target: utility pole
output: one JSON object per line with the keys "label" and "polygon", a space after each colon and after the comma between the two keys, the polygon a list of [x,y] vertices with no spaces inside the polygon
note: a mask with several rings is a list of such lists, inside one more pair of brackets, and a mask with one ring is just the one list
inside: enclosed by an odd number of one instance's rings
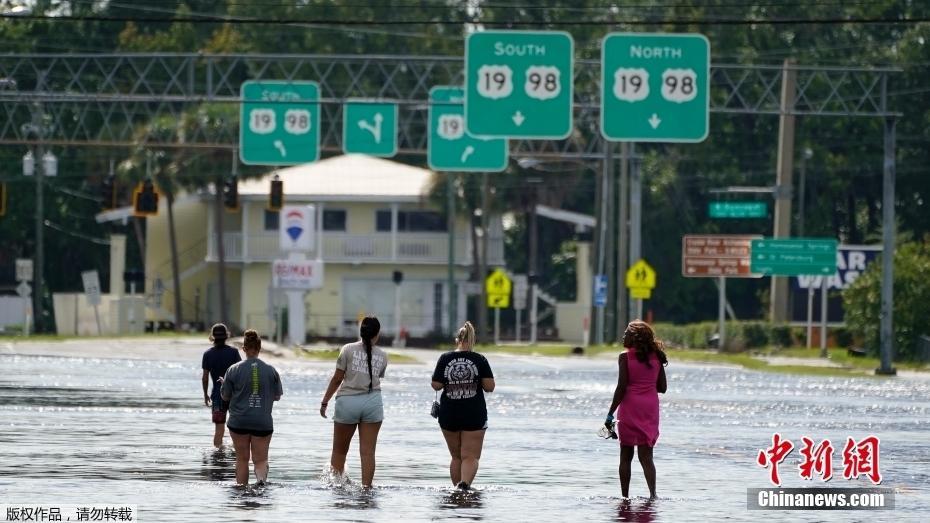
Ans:
{"label": "utility pole", "polygon": [[44,139],[45,135],[44,122],[44,111],[40,104],[36,103],[32,114],[32,128],[38,140],[34,155],[34,174],[36,185],[35,218],[35,263],[33,290],[33,315],[34,333],[40,333],[44,331],[44,306],[43,302],[44,288],[44,194],[43,186],[46,173]]}
{"label": "utility pole", "polygon": [[224,214],[222,189],[223,185],[223,179],[222,175],[218,175],[215,182],[214,216],[218,266],[218,277],[219,311],[220,317],[217,321],[225,323],[228,321],[228,306],[227,301],[225,252],[224,248],[223,233],[223,214]]}
{"label": "utility pole", "polygon": [[448,262],[447,273],[448,303],[448,333],[454,333],[456,329],[457,317],[457,298],[454,263],[455,263],[455,227],[456,223],[455,190],[455,178],[453,173],[450,172],[446,174],[447,192],[447,218],[448,240]]}
{"label": "utility pole", "polygon": [[619,199],[617,223],[618,248],[617,253],[617,265],[615,273],[616,303],[616,331],[618,339],[625,330],[629,318],[628,305],[628,298],[625,283],[625,276],[628,265],[627,261],[628,257],[629,226],[628,221],[629,183],[630,164],[632,161],[630,152],[631,148],[629,142],[621,142],[621,164],[619,186]]}
{"label": "utility pole", "polygon": [[487,252],[488,248],[489,192],[489,181],[488,172],[482,173],[481,206],[481,228],[482,234],[479,240],[480,244],[479,269],[478,281],[481,288],[481,293],[480,297],[481,301],[478,305],[479,337],[483,340],[487,339],[488,318],[487,295],[485,287],[485,280],[487,276],[488,264]]}
{"label": "utility pole", "polygon": [[602,329],[604,339],[609,342],[614,339],[613,333],[615,320],[615,294],[616,280],[615,276],[616,254],[615,215],[613,211],[616,200],[614,165],[614,147],[613,143],[605,140],[605,160],[604,173],[607,180],[606,187],[607,193],[605,213],[604,211],[606,229],[605,254],[605,274],[608,280],[607,295],[607,301],[604,308],[604,323]]}
{"label": "utility pole", "polygon": [[[794,98],[797,72],[792,59],[786,59],[783,67],[778,140],[777,175],[775,194],[775,204],[773,237],[781,238],[790,236],[793,174],[795,117],[793,113],[795,102]],[[788,320],[788,279],[784,277],[771,277],[770,306],[770,322],[784,322]]]}
{"label": "utility pole", "polygon": [[[641,241],[642,199],[641,161],[636,156],[634,143],[630,143],[631,166],[630,197],[630,235],[629,262],[631,266],[642,258]],[[637,299],[634,304],[631,299],[630,313],[631,319],[643,319],[642,299]]]}

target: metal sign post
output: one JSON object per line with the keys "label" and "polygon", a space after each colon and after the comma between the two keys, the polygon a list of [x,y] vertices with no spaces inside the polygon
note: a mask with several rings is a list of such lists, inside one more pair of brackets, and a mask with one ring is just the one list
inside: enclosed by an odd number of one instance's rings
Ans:
{"label": "metal sign post", "polygon": [[92,305],[94,309],[95,318],[98,336],[102,334],[102,330],[99,315],[99,305],[101,302],[101,292],[98,272],[95,270],[90,271],[85,271],[81,273],[84,290],[88,303]]}

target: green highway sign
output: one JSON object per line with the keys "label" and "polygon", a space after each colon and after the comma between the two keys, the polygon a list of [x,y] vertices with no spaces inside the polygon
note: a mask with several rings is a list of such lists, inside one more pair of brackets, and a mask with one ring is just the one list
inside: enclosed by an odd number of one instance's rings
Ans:
{"label": "green highway sign", "polygon": [[602,40],[601,131],[606,140],[652,142],[701,142],[707,137],[709,126],[710,45],[706,37],[699,34],[633,33],[610,33]]}
{"label": "green highway sign", "polygon": [[768,216],[768,206],[766,202],[759,202],[745,201],[743,202],[710,202],[708,208],[708,213],[711,218],[719,218],[723,219],[738,218],[764,218]]}
{"label": "green highway sign", "polygon": [[465,68],[465,119],[468,132],[480,136],[534,139],[564,139],[572,132],[573,80],[573,40],[569,33],[555,31],[482,31],[469,34],[466,43]]}
{"label": "green highway sign", "polygon": [[752,240],[750,252],[751,259],[750,272],[766,275],[777,276],[825,275],[834,275],[837,268],[837,251],[838,243],[836,239],[794,238],[764,238]]}
{"label": "green highway sign", "polygon": [[316,161],[319,156],[320,123],[319,88],[317,82],[303,81],[248,81],[241,84],[240,131],[239,155],[242,163],[260,165],[290,165]]}
{"label": "green highway sign", "polygon": [[398,108],[396,103],[382,103],[370,100],[356,99],[349,99],[343,107],[343,149],[345,153],[359,153],[373,156],[390,157],[395,155],[397,151],[397,120]]}
{"label": "green highway sign", "polygon": [[499,138],[475,137],[466,130],[463,104],[464,98],[463,89],[459,87],[437,86],[430,89],[429,128],[427,155],[428,164],[431,169],[439,171],[469,171],[492,172],[504,170],[508,164],[508,140]]}

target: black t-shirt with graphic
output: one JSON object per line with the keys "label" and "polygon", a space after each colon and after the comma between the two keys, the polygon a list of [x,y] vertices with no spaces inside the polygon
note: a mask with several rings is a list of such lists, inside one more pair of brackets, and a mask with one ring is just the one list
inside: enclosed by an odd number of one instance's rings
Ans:
{"label": "black t-shirt with graphic", "polygon": [[445,386],[441,395],[440,408],[440,421],[447,417],[454,417],[460,420],[468,420],[479,423],[487,420],[487,411],[481,379],[494,377],[490,366],[486,358],[481,354],[471,351],[455,351],[444,353],[439,359],[432,377],[432,381],[441,382]]}

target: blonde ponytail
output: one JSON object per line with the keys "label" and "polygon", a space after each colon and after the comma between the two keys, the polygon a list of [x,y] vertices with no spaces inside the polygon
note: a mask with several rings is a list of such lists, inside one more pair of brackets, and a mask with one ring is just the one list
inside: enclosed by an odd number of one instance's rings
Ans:
{"label": "blonde ponytail", "polygon": [[458,331],[455,339],[456,343],[461,345],[465,350],[473,350],[476,340],[475,329],[471,322],[466,321]]}

